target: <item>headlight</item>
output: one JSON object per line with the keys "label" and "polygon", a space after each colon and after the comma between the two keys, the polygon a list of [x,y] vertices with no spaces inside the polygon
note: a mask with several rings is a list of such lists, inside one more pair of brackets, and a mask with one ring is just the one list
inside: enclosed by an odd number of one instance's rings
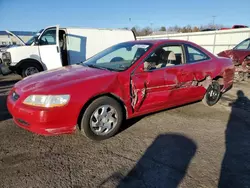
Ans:
{"label": "headlight", "polygon": [[6,54],[2,54],[2,59],[6,59],[7,58]]}
{"label": "headlight", "polygon": [[70,98],[70,95],[29,95],[23,102],[24,104],[34,106],[43,107],[47,108],[58,107],[63,106],[67,104]]}
{"label": "headlight", "polygon": [[2,55],[2,59],[11,59],[11,55],[10,52],[4,52]]}
{"label": "headlight", "polygon": [[8,66],[9,65],[11,64],[11,56],[10,52],[4,52],[2,55],[2,60],[4,64]]}

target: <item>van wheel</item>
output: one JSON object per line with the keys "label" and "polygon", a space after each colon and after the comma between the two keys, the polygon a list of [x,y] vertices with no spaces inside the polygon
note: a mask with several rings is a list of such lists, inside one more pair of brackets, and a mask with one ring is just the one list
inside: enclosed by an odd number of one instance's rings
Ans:
{"label": "van wheel", "polygon": [[25,63],[25,64],[21,66],[21,75],[23,78],[37,73],[42,71],[42,68],[38,65],[34,63]]}
{"label": "van wheel", "polygon": [[105,96],[103,96],[93,101],[87,108],[82,117],[80,128],[82,133],[87,137],[93,140],[102,140],[107,139],[115,135],[118,131],[119,130],[123,120],[123,113],[121,105],[115,100],[112,98]]}
{"label": "van wheel", "polygon": [[221,96],[221,88],[220,84],[216,81],[213,81],[209,86],[207,89],[206,94],[205,94],[203,99],[202,102],[207,106],[212,106],[216,104],[219,100]]}

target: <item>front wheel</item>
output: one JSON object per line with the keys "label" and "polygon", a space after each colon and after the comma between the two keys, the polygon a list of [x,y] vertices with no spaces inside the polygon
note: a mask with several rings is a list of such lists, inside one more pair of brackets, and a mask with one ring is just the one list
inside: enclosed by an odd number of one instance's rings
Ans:
{"label": "front wheel", "polygon": [[216,104],[219,100],[221,96],[221,87],[217,81],[213,81],[209,86],[207,89],[206,94],[205,94],[203,99],[202,102],[207,106],[212,106]]}
{"label": "front wheel", "polygon": [[121,105],[115,100],[112,98],[105,96],[97,99],[92,102],[87,108],[82,117],[80,128],[82,133],[89,138],[93,140],[102,140],[107,139],[115,135],[118,131],[122,123],[123,119],[123,113]]}
{"label": "front wheel", "polygon": [[22,66],[21,67],[21,76],[24,78],[31,75],[35,74],[42,71],[42,68],[36,64],[34,63],[27,63]]}

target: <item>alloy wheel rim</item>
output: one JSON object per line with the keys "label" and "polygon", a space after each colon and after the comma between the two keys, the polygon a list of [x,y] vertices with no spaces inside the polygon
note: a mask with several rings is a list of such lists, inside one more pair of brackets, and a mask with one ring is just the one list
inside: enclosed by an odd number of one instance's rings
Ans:
{"label": "alloy wheel rim", "polygon": [[90,127],[93,132],[98,135],[105,135],[109,133],[116,127],[118,120],[118,114],[115,108],[109,105],[103,105],[99,107],[92,113],[90,120]]}
{"label": "alloy wheel rim", "polygon": [[208,101],[214,102],[215,101],[216,101],[220,93],[219,88],[215,85],[211,85],[211,87],[208,93],[207,97]]}
{"label": "alloy wheel rim", "polygon": [[35,67],[29,67],[25,70],[25,74],[26,76],[30,76],[31,75],[39,72],[37,68]]}

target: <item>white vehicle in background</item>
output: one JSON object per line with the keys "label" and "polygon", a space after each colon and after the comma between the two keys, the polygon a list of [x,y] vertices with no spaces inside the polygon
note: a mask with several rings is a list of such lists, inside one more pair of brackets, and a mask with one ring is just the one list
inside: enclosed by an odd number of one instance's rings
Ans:
{"label": "white vehicle in background", "polygon": [[[18,37],[23,44],[23,46],[14,47],[7,49],[5,53],[3,53],[3,62],[4,66],[0,67],[2,72],[2,73],[15,72],[19,74],[23,77],[25,77],[42,71],[54,69],[64,66],[81,63],[90,57],[111,46],[123,42],[136,40],[135,34],[131,30],[113,29],[105,29],[83,28],[60,28],[58,26],[52,26],[42,30],[36,35],[30,39],[26,44]],[[9,32],[9,34],[14,35],[14,34]]]}

